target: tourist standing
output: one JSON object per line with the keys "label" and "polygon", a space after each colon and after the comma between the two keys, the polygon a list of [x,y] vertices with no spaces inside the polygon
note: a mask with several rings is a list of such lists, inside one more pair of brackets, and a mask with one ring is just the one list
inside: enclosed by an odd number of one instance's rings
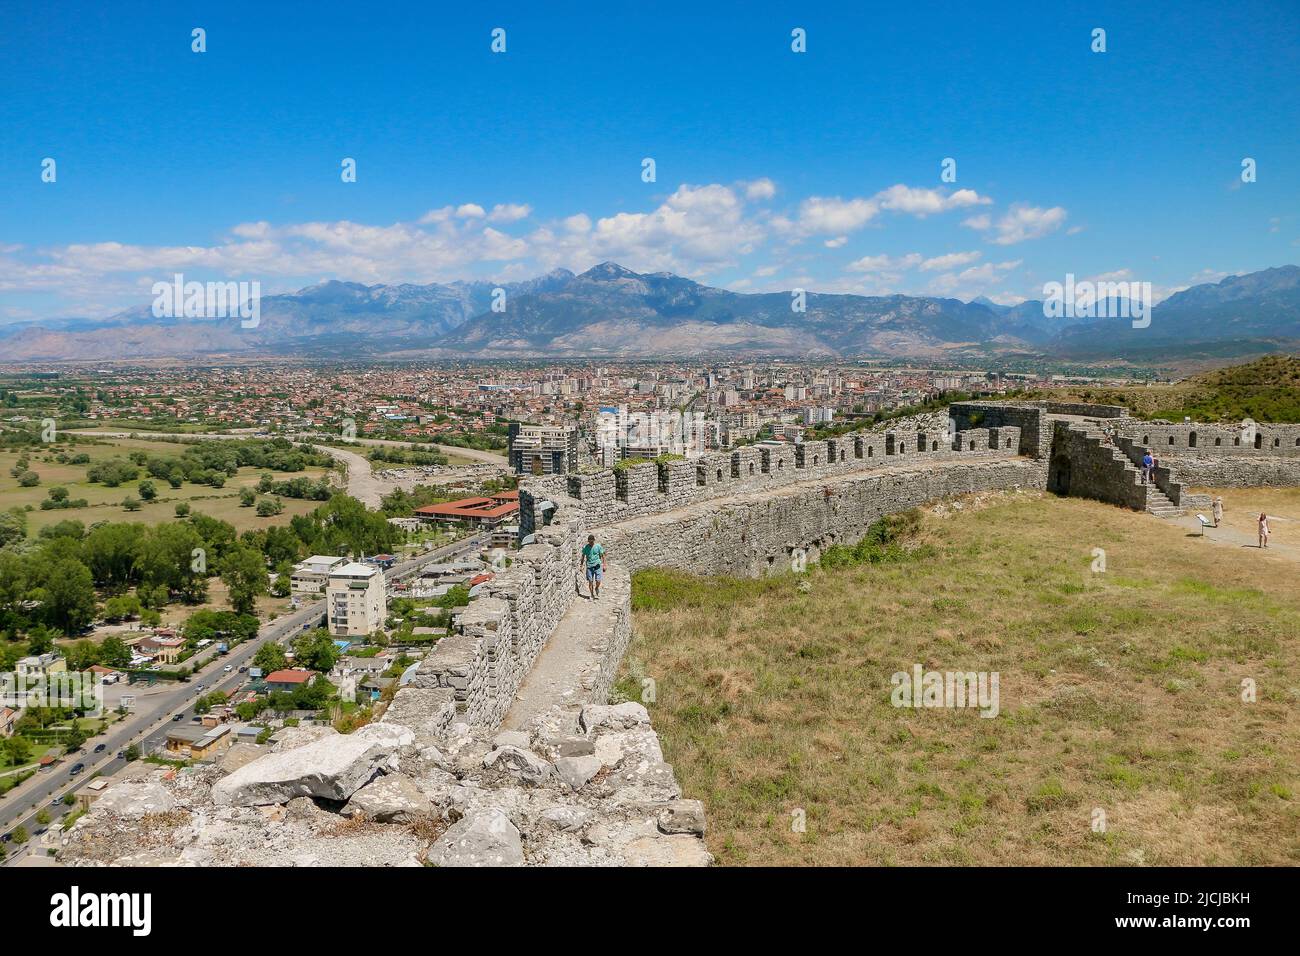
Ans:
{"label": "tourist standing", "polygon": [[1261,512],[1258,519],[1258,525],[1259,547],[1262,549],[1268,547],[1268,543],[1270,532],[1266,513]]}
{"label": "tourist standing", "polygon": [[1213,526],[1217,528],[1222,520],[1223,514],[1223,501],[1221,496],[1216,496],[1213,500],[1212,506]]}
{"label": "tourist standing", "polygon": [[1149,450],[1144,453],[1142,460],[1142,483],[1145,484],[1150,480],[1154,464],[1154,460]]}
{"label": "tourist standing", "polygon": [[587,543],[581,550],[580,560],[584,567],[590,597],[593,601],[598,599],[606,563],[605,550],[602,545],[596,543],[595,535],[588,535]]}

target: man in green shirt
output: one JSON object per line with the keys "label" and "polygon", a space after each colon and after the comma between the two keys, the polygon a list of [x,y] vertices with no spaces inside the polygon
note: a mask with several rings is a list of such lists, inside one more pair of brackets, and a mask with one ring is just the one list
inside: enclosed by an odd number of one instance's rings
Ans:
{"label": "man in green shirt", "polygon": [[588,536],[586,545],[582,548],[580,560],[584,567],[589,594],[592,600],[598,600],[605,566],[605,550],[602,545],[597,544],[594,534]]}

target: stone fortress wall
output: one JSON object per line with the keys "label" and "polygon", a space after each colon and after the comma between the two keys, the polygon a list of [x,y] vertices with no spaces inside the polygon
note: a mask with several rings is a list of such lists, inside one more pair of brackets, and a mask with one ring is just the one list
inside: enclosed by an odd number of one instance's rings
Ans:
{"label": "stone fortress wall", "polygon": [[[1179,487],[1196,486],[1232,487],[1300,484],[1300,425],[1243,423],[1239,425],[1209,425],[1197,423],[1166,424],[1126,419],[1116,424],[1117,442],[1137,460],[1147,448],[1159,460],[1157,483],[1163,490],[1166,480]],[[1192,507],[1209,506],[1199,499],[1187,502]]]}

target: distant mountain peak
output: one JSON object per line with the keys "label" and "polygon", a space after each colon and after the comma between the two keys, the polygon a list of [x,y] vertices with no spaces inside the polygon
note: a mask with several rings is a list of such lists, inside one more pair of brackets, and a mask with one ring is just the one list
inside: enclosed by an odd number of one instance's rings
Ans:
{"label": "distant mountain peak", "polygon": [[578,278],[604,280],[613,280],[625,278],[640,279],[640,275],[612,261],[605,261],[589,269]]}

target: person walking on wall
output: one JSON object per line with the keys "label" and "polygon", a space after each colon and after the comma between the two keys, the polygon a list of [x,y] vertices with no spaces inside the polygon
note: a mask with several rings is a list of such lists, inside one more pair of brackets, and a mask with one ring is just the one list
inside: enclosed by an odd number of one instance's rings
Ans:
{"label": "person walking on wall", "polygon": [[1144,452],[1142,460],[1142,483],[1147,484],[1151,477],[1154,463],[1154,459],[1149,450]]}
{"label": "person walking on wall", "polygon": [[1222,520],[1223,514],[1223,501],[1221,496],[1216,496],[1213,500],[1212,507],[1213,525],[1216,529]]}
{"label": "person walking on wall", "polygon": [[1268,543],[1270,532],[1266,513],[1261,512],[1258,519],[1258,525],[1259,547],[1263,549],[1268,547]]}
{"label": "person walking on wall", "polygon": [[602,545],[597,543],[594,534],[589,534],[586,545],[581,550],[580,560],[585,569],[585,573],[590,599],[595,600],[599,599],[600,589],[606,564],[605,551]]}

